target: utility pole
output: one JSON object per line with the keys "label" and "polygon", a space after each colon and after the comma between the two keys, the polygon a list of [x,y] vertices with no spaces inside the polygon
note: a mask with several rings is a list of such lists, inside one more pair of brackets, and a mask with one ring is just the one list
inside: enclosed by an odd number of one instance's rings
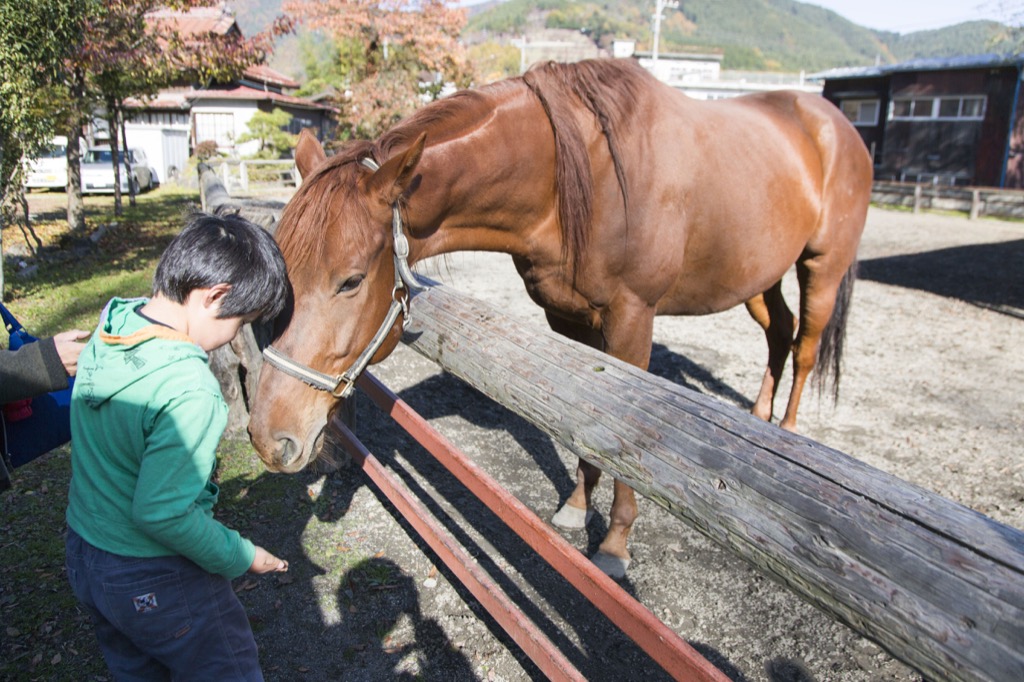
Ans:
{"label": "utility pole", "polygon": [[680,5],[677,0],[656,0],[656,10],[653,16],[654,22],[652,60],[652,71],[656,76],[659,53],[659,46],[661,21],[663,18],[663,12],[665,8],[676,8]]}
{"label": "utility pole", "polygon": [[526,62],[526,52],[527,40],[525,32],[520,39],[511,39],[510,42],[511,46],[519,47],[520,51],[520,74],[525,73],[527,65]]}

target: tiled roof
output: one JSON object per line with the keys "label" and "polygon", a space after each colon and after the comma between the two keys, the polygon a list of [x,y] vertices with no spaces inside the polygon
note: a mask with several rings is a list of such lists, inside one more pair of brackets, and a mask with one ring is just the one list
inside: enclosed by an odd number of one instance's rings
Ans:
{"label": "tiled roof", "polygon": [[188,100],[219,99],[266,101],[310,109],[327,110],[332,110],[332,107],[306,99],[258,89],[242,85],[226,87],[217,87],[192,91],[188,96]]}
{"label": "tiled roof", "polygon": [[291,78],[263,64],[248,67],[244,73],[244,77],[253,80],[281,87],[292,88],[298,88],[301,84]]}
{"label": "tiled roof", "polygon": [[227,35],[233,31],[240,32],[235,19],[224,7],[195,8],[186,13],[165,9],[156,10],[147,14],[148,19],[161,23],[169,23],[180,33],[184,35],[194,35],[212,33],[218,35]]}

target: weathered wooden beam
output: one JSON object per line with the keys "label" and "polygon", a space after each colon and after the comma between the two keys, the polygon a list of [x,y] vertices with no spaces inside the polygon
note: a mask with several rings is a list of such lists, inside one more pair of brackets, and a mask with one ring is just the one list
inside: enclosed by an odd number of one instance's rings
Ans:
{"label": "weathered wooden beam", "polygon": [[809,439],[783,431],[737,409],[640,370],[539,327],[529,326],[449,287],[436,286],[414,296],[405,343],[540,428],[570,450],[631,486],[670,512],[932,679],[1024,681],[1024,533],[899,479]]}

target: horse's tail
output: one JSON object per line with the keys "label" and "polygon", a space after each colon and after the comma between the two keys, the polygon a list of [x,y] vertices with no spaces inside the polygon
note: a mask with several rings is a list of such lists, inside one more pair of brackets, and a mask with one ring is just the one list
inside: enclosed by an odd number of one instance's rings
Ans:
{"label": "horse's tail", "polygon": [[832,314],[823,331],[816,360],[815,371],[818,393],[823,396],[830,379],[833,401],[838,402],[842,359],[846,327],[846,323],[857,273],[857,263],[855,259],[843,277],[837,292],[835,304]]}

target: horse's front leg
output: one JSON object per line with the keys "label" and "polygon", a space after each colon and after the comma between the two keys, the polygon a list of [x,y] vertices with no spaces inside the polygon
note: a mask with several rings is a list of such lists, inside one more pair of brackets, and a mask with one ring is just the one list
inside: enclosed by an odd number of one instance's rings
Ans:
{"label": "horse's front leg", "polygon": [[[591,334],[591,345],[644,370],[648,368],[650,358],[655,308],[634,301],[616,301],[617,305],[609,305],[602,316],[600,343],[594,342]],[[615,479],[614,495],[606,535],[592,559],[595,565],[610,577],[624,577],[632,558],[628,550],[628,539],[638,513],[634,490],[624,483]],[[587,521],[591,511],[591,494],[601,473],[597,467],[580,459],[577,486],[573,494],[555,516],[561,521],[571,518]],[[558,525],[554,517],[552,522]]]}
{"label": "horse's front leg", "polygon": [[[582,458],[578,460],[576,486],[571,494],[550,520],[553,526],[568,530],[578,530],[584,528],[593,517],[592,494],[601,476],[602,471]],[[604,340],[598,331],[584,324],[572,322],[548,312],[546,314],[549,325],[553,331],[573,340],[601,350],[604,345]]]}

